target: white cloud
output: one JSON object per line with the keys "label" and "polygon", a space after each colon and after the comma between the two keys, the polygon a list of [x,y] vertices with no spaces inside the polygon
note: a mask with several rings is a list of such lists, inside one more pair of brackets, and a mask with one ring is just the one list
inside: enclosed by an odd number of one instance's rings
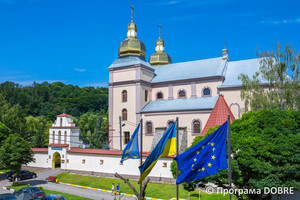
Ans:
{"label": "white cloud", "polygon": [[85,69],[75,68],[74,70],[78,72],[85,72],[87,70]]}
{"label": "white cloud", "polygon": [[282,24],[287,24],[296,23],[300,23],[300,18],[296,19],[291,19],[275,20],[264,20],[259,23],[266,24],[275,24],[273,25]]}

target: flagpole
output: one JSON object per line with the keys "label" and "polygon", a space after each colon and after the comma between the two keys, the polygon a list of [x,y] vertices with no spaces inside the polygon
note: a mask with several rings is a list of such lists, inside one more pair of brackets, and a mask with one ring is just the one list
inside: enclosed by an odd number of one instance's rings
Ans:
{"label": "flagpole", "polygon": [[[140,137],[140,166],[142,166],[143,150],[143,119],[141,119],[140,122],[140,134],[141,132]],[[142,200],[142,183],[144,182],[141,182],[140,185],[140,200]],[[140,177],[142,174],[143,173],[140,173]]]}
{"label": "flagpole", "polygon": [[[228,115],[228,124],[227,128],[228,138],[228,147],[227,145],[228,151],[228,173],[229,185],[229,189],[233,188],[232,187],[232,179],[231,164],[231,144],[230,129],[230,115]],[[230,197],[229,200],[232,200],[232,195],[230,192],[229,197]]]}
{"label": "flagpole", "polygon": [[[180,155],[179,154],[179,135],[178,126],[179,120],[177,116],[176,118],[176,156]],[[177,193],[176,198],[177,196],[176,200],[179,200],[179,186],[180,185],[176,184],[176,195]],[[179,175],[179,171],[177,161],[176,163],[176,177],[177,179]]]}

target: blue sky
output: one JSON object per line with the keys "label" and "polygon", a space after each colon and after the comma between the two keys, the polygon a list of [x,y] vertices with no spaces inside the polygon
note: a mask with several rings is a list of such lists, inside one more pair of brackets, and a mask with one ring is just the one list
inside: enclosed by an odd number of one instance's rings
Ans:
{"label": "blue sky", "polygon": [[126,38],[126,31],[127,25],[130,21],[130,5],[134,3],[134,21],[137,25],[138,31],[138,38],[146,44],[147,54],[147,61],[154,51],[155,42],[158,37],[158,24],[162,25],[162,37],[165,42],[165,50],[172,57],[173,63],[204,59],[222,56],[225,40],[229,51],[229,57],[231,61],[255,58],[257,45],[260,50],[273,50],[276,42],[291,43],[294,48],[300,48],[300,0],[275,0],[271,1],[257,0],[140,0],[133,1],[121,0],[110,1],[94,0],[0,0],[0,82],[9,81],[17,82],[23,85],[28,85],[35,81],[39,82],[46,81],[52,82],[57,81],[80,86],[107,86],[108,78],[108,67],[117,57],[117,52],[120,42]]}

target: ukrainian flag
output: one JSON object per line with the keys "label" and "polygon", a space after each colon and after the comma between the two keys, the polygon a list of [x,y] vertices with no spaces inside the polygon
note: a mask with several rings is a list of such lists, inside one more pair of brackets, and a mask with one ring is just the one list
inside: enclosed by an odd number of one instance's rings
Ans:
{"label": "ukrainian flag", "polygon": [[165,133],[154,149],[147,158],[143,165],[139,167],[140,173],[141,171],[141,176],[138,182],[139,183],[141,183],[151,171],[159,159],[168,156],[176,154],[176,122],[174,122]]}

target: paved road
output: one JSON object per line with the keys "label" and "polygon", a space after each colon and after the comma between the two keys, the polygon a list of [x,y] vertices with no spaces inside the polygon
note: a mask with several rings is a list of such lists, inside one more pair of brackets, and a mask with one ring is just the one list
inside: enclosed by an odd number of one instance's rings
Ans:
{"label": "paved road", "polygon": [[[61,184],[53,183],[45,181],[46,177],[51,176],[55,176],[60,173],[61,173],[61,169],[57,169],[53,170],[46,170],[41,172],[37,172],[37,176],[39,176],[35,179],[24,180],[20,182],[23,184],[29,184],[32,186],[37,186],[41,185],[42,186],[46,189],[61,192],[67,193],[79,196],[97,200],[112,200],[115,198],[109,193],[105,192],[86,189],[70,186]],[[5,193],[12,193],[9,191],[1,189],[3,188],[1,187],[9,185],[12,183],[4,179],[5,175],[0,174],[0,194]],[[122,200],[133,200],[136,198],[126,196],[122,196]],[[117,198],[119,197],[118,195]]]}

